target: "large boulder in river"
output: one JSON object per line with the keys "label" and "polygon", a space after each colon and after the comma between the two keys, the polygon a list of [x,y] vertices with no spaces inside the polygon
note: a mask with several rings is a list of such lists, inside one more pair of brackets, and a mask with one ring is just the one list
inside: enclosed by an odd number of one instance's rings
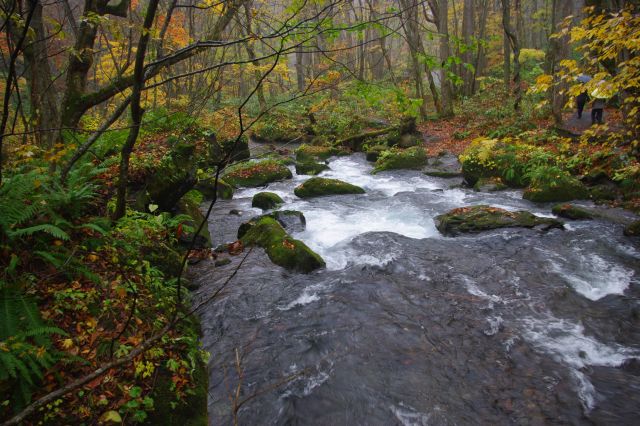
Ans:
{"label": "large boulder in river", "polygon": [[220,178],[219,177],[216,183],[215,176],[212,175],[199,179],[195,187],[199,191],[207,198],[212,199],[217,192],[218,199],[228,200],[233,198],[233,187]]}
{"label": "large boulder in river", "polygon": [[626,226],[624,230],[624,235],[629,236],[640,236],[640,220],[637,220]]}
{"label": "large boulder in river", "polygon": [[589,193],[586,187],[576,178],[566,173],[561,173],[552,180],[548,182],[537,184],[534,182],[524,191],[523,198],[535,202],[563,202],[580,199],[585,199],[589,198]]}
{"label": "large boulder in river", "polygon": [[316,175],[330,168],[325,163],[321,163],[311,160],[306,160],[301,162],[297,162],[295,168],[297,175]]}
{"label": "large boulder in river", "polygon": [[312,145],[302,144],[295,152],[297,161],[301,162],[310,161],[323,161],[333,156],[340,155],[345,155],[349,153],[346,150],[337,148],[330,145]]}
{"label": "large boulder in river", "polygon": [[584,220],[593,219],[593,214],[588,210],[584,208],[571,204],[564,203],[556,205],[552,208],[552,212],[558,216],[574,220]]}
{"label": "large boulder in river", "polygon": [[434,177],[446,178],[461,177],[462,175],[461,165],[457,157],[452,154],[444,154],[428,159],[427,164],[423,171],[423,174]]}
{"label": "large boulder in river", "polygon": [[376,161],[373,173],[381,172],[385,170],[400,169],[409,169],[420,170],[427,162],[427,156],[425,150],[420,146],[416,146],[408,149],[392,149],[382,152]]}
{"label": "large boulder in river", "polygon": [[278,195],[272,192],[261,192],[254,195],[252,199],[252,207],[256,207],[265,210],[276,208],[284,203],[284,200]]}
{"label": "large boulder in river", "polygon": [[258,246],[264,248],[272,262],[287,269],[307,273],[325,266],[324,260],[301,241],[292,238],[276,220],[268,216],[263,216],[255,221],[245,229],[241,237],[242,243],[246,246]]}
{"label": "large boulder in river", "polygon": [[555,219],[539,217],[527,211],[519,211],[513,212],[498,208],[485,205],[474,206],[457,208],[435,218],[437,228],[442,234],[453,236],[463,233],[474,233],[501,228],[517,227],[532,228],[538,226],[542,226],[546,229],[563,227],[563,223]]}
{"label": "large boulder in river", "polygon": [[317,177],[313,177],[295,188],[293,193],[300,198],[309,198],[327,195],[354,194],[361,194],[366,193],[364,189],[360,187],[340,180]]}
{"label": "large boulder in river", "polygon": [[248,221],[240,225],[237,234],[237,238],[241,239],[247,231],[257,223],[262,217],[269,217],[276,220],[288,233],[301,232],[305,230],[306,226],[306,219],[302,212],[294,210],[278,210],[270,213],[255,217]]}
{"label": "large boulder in river", "polygon": [[279,181],[292,178],[292,174],[288,167],[287,167],[280,162],[275,160],[265,160],[263,161],[249,161],[236,164],[228,168],[223,175],[225,181],[235,187],[255,187],[264,186],[272,182]]}
{"label": "large boulder in river", "polygon": [[182,142],[178,142],[171,150],[168,154],[163,157],[159,166],[154,172],[148,176],[146,184],[146,190],[153,204],[157,204],[162,211],[169,211],[173,209],[181,197],[194,187],[197,181],[196,174],[197,171],[195,158],[195,145]]}

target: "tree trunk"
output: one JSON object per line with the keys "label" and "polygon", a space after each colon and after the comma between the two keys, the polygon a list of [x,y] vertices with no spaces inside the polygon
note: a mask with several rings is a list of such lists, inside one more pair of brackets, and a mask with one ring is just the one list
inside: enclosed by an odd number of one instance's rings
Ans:
{"label": "tree trunk", "polygon": [[510,93],[511,83],[511,50],[509,38],[506,31],[505,28],[510,26],[510,0],[502,0],[502,11],[503,33],[503,53],[504,57],[503,68],[505,91],[506,93]]}
{"label": "tree trunk", "polygon": [[[548,93],[549,101],[552,107],[552,112],[556,126],[562,124],[562,111],[563,107],[566,102],[566,96],[561,93],[563,89],[557,76],[557,71],[560,61],[569,56],[569,36],[565,34],[558,37],[551,38],[549,42],[549,46],[546,57],[547,74],[554,76],[554,83]],[[565,18],[571,14],[572,10],[572,6],[571,2],[563,0],[552,0],[551,23],[551,33],[559,32],[561,24]]]}
{"label": "tree trunk", "polygon": [[143,24],[144,29],[141,34],[137,48],[134,69],[134,80],[131,97],[131,127],[126,141],[122,148],[117,191],[117,198],[115,211],[113,217],[116,220],[124,216],[126,209],[126,199],[128,179],[129,160],[139,133],[144,111],[140,105],[141,97],[141,93],[145,83],[144,72],[144,61],[147,48],[151,33],[151,29],[158,6],[159,0],[149,0]]}
{"label": "tree trunk", "polygon": [[[509,14],[510,0],[502,0],[503,16],[503,28],[514,56],[513,84],[514,106],[514,110],[518,111],[520,108],[520,104],[522,97],[522,91],[520,81],[520,65],[519,61],[520,49],[520,41],[518,32],[511,26]],[[515,4],[516,20],[521,20],[521,0],[515,0]]]}
{"label": "tree trunk", "polygon": [[463,90],[463,94],[470,97],[473,93],[474,79],[474,71],[470,68],[473,64],[473,50],[472,50],[474,31],[474,0],[464,0],[463,11],[462,33],[464,45],[464,50],[462,54],[463,68],[462,66]]}
{"label": "tree trunk", "polygon": [[[263,86],[261,82],[262,76],[258,68],[260,64],[256,59],[255,51],[251,44],[251,40],[250,40],[244,44],[245,48],[253,66],[256,67],[254,71],[254,75],[256,86],[256,93],[259,105],[261,111],[264,111],[268,108],[264,94]],[[247,35],[252,34],[252,18],[251,14],[252,0],[244,4],[246,23],[246,27]]]}

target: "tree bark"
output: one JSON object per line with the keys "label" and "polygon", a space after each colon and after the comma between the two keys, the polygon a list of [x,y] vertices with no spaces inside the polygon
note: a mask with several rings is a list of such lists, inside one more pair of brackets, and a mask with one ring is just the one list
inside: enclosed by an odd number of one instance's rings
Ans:
{"label": "tree bark", "polygon": [[[519,61],[520,49],[520,40],[518,32],[511,26],[510,19],[510,0],[502,0],[503,24],[504,31],[514,56],[513,79],[514,110],[519,111],[522,97],[522,90],[520,82],[520,65]],[[521,0],[515,0],[515,6],[516,20],[521,19]]]}
{"label": "tree bark", "polygon": [[143,25],[143,32],[141,33],[136,53],[136,58],[134,68],[134,81],[132,89],[130,108],[131,114],[131,127],[127,139],[122,147],[117,192],[117,198],[115,211],[113,215],[114,221],[124,216],[126,209],[126,199],[130,156],[138,136],[144,112],[140,104],[141,98],[141,93],[145,83],[144,66],[145,56],[151,33],[151,29],[158,6],[159,0],[149,0]]}
{"label": "tree bark", "polygon": [[[569,53],[569,35],[559,35],[559,37],[550,38],[546,59],[547,74],[553,75],[554,83],[548,93],[548,98],[552,108],[552,113],[556,126],[562,125],[562,111],[563,107],[566,102],[566,96],[561,93],[564,88],[557,77],[557,71],[560,61],[568,57]],[[556,33],[561,29],[560,26],[564,19],[572,13],[572,6],[571,2],[563,0],[552,0],[551,23],[551,33]]]}

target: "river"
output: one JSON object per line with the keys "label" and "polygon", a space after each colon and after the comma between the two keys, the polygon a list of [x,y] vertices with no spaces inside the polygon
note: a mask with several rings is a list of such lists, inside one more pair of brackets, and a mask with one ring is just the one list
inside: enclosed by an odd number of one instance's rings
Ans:
{"label": "river", "polygon": [[[261,249],[253,250],[221,296],[201,310],[203,348],[211,354],[209,366],[209,408],[211,424],[232,424],[233,397],[238,381],[235,354],[239,355],[242,384],[238,401],[248,398],[238,411],[238,424],[383,425],[554,424],[637,424],[640,407],[640,261],[640,243],[622,235],[622,225],[606,220],[568,221],[564,230],[508,229],[452,238],[439,235],[432,218],[455,207],[483,204],[549,216],[551,205],[537,205],[522,199],[520,190],[483,193],[456,186],[461,180],[430,177],[416,171],[396,171],[370,175],[372,165],[360,154],[332,159],[322,176],[336,178],[364,187],[366,194],[335,196],[304,200],[295,197],[292,189],[310,176],[296,176],[291,180],[272,184],[267,187],[287,201],[283,208],[303,211],[307,221],[306,230],[293,234],[326,259],[327,267],[307,275],[289,272],[271,263]],[[262,212],[250,207],[252,196],[265,188],[237,190],[233,200],[217,202],[208,224],[215,244],[233,241],[239,224]],[[203,262],[196,266],[194,302],[206,299],[230,276],[245,256],[240,254],[229,265],[213,268],[213,262]],[[244,212],[240,217],[228,214],[232,208]]]}

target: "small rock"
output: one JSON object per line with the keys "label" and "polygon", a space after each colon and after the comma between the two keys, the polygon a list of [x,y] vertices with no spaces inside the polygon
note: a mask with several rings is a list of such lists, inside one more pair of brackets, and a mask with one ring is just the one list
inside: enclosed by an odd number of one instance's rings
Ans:
{"label": "small rock", "polygon": [[640,236],[640,220],[633,222],[624,228],[624,235],[629,236]]}
{"label": "small rock", "polygon": [[229,212],[230,215],[242,216],[243,212],[237,209],[231,209]]}
{"label": "small rock", "polygon": [[222,258],[215,261],[214,266],[217,267],[223,266],[231,263],[231,259],[229,258]]}
{"label": "small rock", "polygon": [[585,209],[575,205],[569,204],[558,204],[552,208],[552,212],[557,215],[563,217],[574,220],[584,220],[593,219],[592,213]]}
{"label": "small rock", "polygon": [[364,189],[358,186],[350,184],[341,180],[315,177],[306,181],[294,189],[294,194],[301,198],[309,198],[327,195],[354,194],[360,194],[365,193]]}
{"label": "small rock", "polygon": [[272,192],[261,192],[254,195],[252,199],[252,207],[259,208],[263,210],[267,210],[272,209],[284,204],[284,200],[278,195]]}

